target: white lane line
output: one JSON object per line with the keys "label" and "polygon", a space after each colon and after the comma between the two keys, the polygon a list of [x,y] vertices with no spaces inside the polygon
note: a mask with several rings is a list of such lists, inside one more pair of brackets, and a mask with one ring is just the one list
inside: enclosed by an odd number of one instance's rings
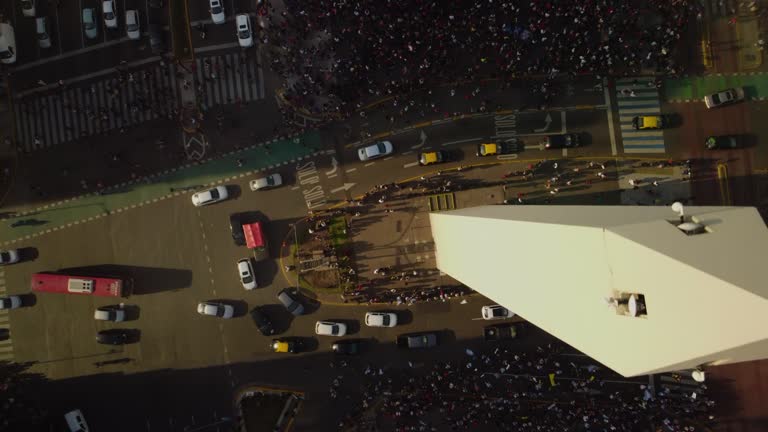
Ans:
{"label": "white lane line", "polygon": [[347,169],[346,172],[349,173],[353,172],[357,170],[357,168],[349,168],[351,169]]}
{"label": "white lane line", "polygon": [[563,148],[562,150],[562,154],[564,158],[566,158],[568,153],[568,149],[567,148]]}
{"label": "white lane line", "polygon": [[612,108],[611,103],[610,95],[610,91],[608,87],[608,82],[607,78],[603,78],[604,97],[607,107],[608,126],[609,130],[609,134],[611,145],[612,155],[615,156],[617,155],[617,147],[616,142]]}
{"label": "white lane line", "polygon": [[415,166],[419,164],[418,160],[417,162],[415,162],[403,165],[404,168],[409,168]]}
{"label": "white lane line", "polygon": [[298,186],[294,186],[296,187],[292,187],[291,190],[296,190],[301,188]]}
{"label": "white lane line", "polygon": [[229,48],[238,47],[238,42],[233,42],[235,43],[228,43],[216,45],[212,45],[199,48],[195,49],[194,52],[197,53],[202,53],[210,51],[219,50]]}
{"label": "white lane line", "polygon": [[566,133],[566,113],[565,111],[561,111],[561,122],[562,124],[561,129],[561,133]]}
{"label": "white lane line", "polygon": [[375,162],[371,162],[366,164],[363,166],[367,167],[375,164]]}
{"label": "white lane line", "polygon": [[446,146],[456,144],[464,143],[474,141],[481,140],[484,138],[480,137],[476,137],[478,138],[473,138],[461,140],[454,141],[443,143],[442,146]]}
{"label": "white lane line", "polygon": [[389,160],[395,158],[392,156],[388,157],[387,157],[382,160]]}
{"label": "white lane line", "polygon": [[406,155],[414,153],[413,151],[409,151],[402,153],[402,155]]}

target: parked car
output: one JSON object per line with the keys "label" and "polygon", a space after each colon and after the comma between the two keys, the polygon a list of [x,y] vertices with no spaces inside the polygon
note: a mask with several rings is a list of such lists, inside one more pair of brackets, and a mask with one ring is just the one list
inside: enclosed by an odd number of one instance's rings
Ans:
{"label": "parked car", "polygon": [[209,0],[209,6],[210,6],[209,10],[212,20],[214,24],[223,24],[226,20],[224,8],[222,2],[219,0]]}
{"label": "parked car", "polygon": [[347,329],[346,324],[340,322],[328,321],[317,321],[315,327],[315,333],[318,335],[335,336],[340,337],[346,335]]}
{"label": "parked car", "polygon": [[20,255],[17,249],[8,249],[10,250],[0,251],[0,265],[4,265],[16,263],[20,261]]}
{"label": "parked car", "polygon": [[117,28],[118,26],[117,22],[116,9],[114,2],[114,0],[102,0],[102,9],[103,17],[105,24],[107,28]]}
{"label": "parked car", "polygon": [[383,141],[358,149],[358,156],[361,161],[366,161],[374,159],[388,155],[393,153],[393,144],[389,141]]}
{"label": "parked car", "polygon": [[482,316],[484,320],[506,319],[515,315],[504,307],[500,305],[491,305],[489,306],[483,306],[481,310]]}
{"label": "parked car", "polygon": [[252,290],[257,288],[257,284],[252,264],[250,259],[246,258],[238,261],[237,264],[238,271],[241,283],[246,290]]}
{"label": "parked car", "polygon": [[714,108],[742,101],[745,99],[745,94],[743,88],[739,87],[731,88],[720,92],[705,96],[704,101],[707,108]]}
{"label": "parked car", "polygon": [[302,340],[295,338],[282,338],[278,339],[272,339],[270,346],[274,352],[279,353],[297,353],[302,351],[305,347],[304,343]]}
{"label": "parked car", "polygon": [[336,342],[332,344],[331,348],[333,352],[337,354],[350,355],[355,355],[359,354],[362,350],[363,346],[363,341],[358,340],[347,339],[349,340],[341,340]]}
{"label": "parked car", "polygon": [[141,36],[139,15],[138,10],[126,10],[125,16],[126,26],[126,34],[129,39],[135,40],[139,40]]}
{"label": "parked car", "polygon": [[15,41],[15,33],[13,27],[9,24],[4,22],[0,22],[0,63],[7,64],[12,64],[16,62],[17,54],[17,47]]}
{"label": "parked car", "polygon": [[419,333],[406,334],[398,336],[397,341],[397,346],[401,348],[414,349],[422,349],[437,346],[438,342],[438,335],[434,332],[423,332]]}
{"label": "parked car", "polygon": [[266,336],[273,335],[275,331],[272,321],[270,318],[261,308],[257,307],[251,311],[251,316],[258,329],[261,334]]}
{"label": "parked car", "polygon": [[138,333],[136,330],[126,329],[108,329],[106,330],[102,330],[97,333],[96,339],[97,343],[103,344],[116,345],[131,343],[135,342],[138,337]]}
{"label": "parked car", "polygon": [[493,342],[511,339],[514,339],[517,335],[517,327],[513,324],[501,324],[486,326],[483,331],[484,340],[489,342]]}
{"label": "parked car", "polygon": [[94,315],[94,319],[98,320],[107,321],[120,322],[125,321],[126,316],[125,311],[122,305],[111,305],[99,307],[95,310]]}
{"label": "parked car", "polygon": [[370,327],[395,327],[397,324],[397,314],[390,312],[367,312],[365,316],[365,324]]}
{"label": "parked car", "polygon": [[662,129],[667,126],[667,121],[665,116],[661,115],[647,115],[645,116],[639,116],[633,117],[632,121],[632,125],[634,129],[639,130],[645,130]]}
{"label": "parked car", "polygon": [[46,17],[38,17],[35,19],[36,25],[36,34],[38,42],[40,48],[51,48],[51,40],[47,28],[47,21]]}
{"label": "parked car", "polygon": [[236,25],[238,42],[240,47],[245,48],[251,47],[253,44],[253,36],[252,32],[250,19],[249,15],[245,14],[238,14],[235,19]]}
{"label": "parked car", "polygon": [[89,432],[89,428],[80,409],[67,412],[64,416],[65,422],[66,422],[70,432]]}
{"label": "parked car", "polygon": [[742,147],[740,138],[738,136],[730,135],[724,135],[722,136],[712,136],[708,137],[705,141],[705,145],[706,149],[711,150],[719,150],[736,149]]}
{"label": "parked car", "polygon": [[278,294],[278,299],[283,306],[291,313],[295,316],[301,315],[304,311],[304,307],[299,301],[295,294],[291,293],[288,289],[282,289]]}
{"label": "parked car", "polygon": [[423,166],[440,163],[446,162],[450,160],[450,153],[446,151],[442,150],[437,150],[439,151],[425,152],[420,153],[418,160],[419,164]]}
{"label": "parked car", "polygon": [[95,8],[84,8],[82,12],[82,16],[83,30],[86,37],[90,39],[95,39],[98,35],[98,27],[96,23],[95,12]]}
{"label": "parked car", "polygon": [[218,186],[211,189],[204,191],[198,192],[192,195],[192,203],[197,207],[211,204],[225,200],[228,198],[228,192],[225,186]]}
{"label": "parked car", "polygon": [[23,16],[28,17],[35,17],[36,13],[36,0],[22,0],[21,3],[21,7],[23,15]]}
{"label": "parked car", "polygon": [[568,148],[579,147],[580,145],[580,138],[578,134],[568,133],[570,134],[566,134],[550,135],[545,137],[543,144],[546,149]]}
{"label": "parked car", "polygon": [[261,178],[255,179],[250,181],[249,184],[250,190],[254,191],[277,187],[282,185],[283,181],[282,176],[278,173],[274,173]]}
{"label": "parked car", "polygon": [[0,310],[7,310],[19,308],[22,306],[22,301],[20,296],[16,295],[11,295],[4,297],[0,297]]}
{"label": "parked car", "polygon": [[234,308],[230,305],[214,302],[209,301],[205,302],[200,302],[197,307],[197,312],[202,315],[213,316],[219,317],[225,319],[229,319],[233,317],[234,313]]}
{"label": "parked car", "polygon": [[151,50],[154,54],[161,54],[166,51],[165,41],[165,37],[164,32],[162,28],[159,24],[153,23],[148,24],[148,30],[150,42],[150,46]]}

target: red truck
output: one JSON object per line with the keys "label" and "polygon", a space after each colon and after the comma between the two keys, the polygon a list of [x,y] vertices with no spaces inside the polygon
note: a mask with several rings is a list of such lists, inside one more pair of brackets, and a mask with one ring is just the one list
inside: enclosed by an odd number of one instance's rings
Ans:
{"label": "red truck", "polygon": [[120,297],[127,296],[126,280],[113,277],[102,277],[82,276],[53,273],[37,273],[32,275],[31,286],[32,290],[38,292],[47,292],[88,295],[116,297]]}
{"label": "red truck", "polygon": [[253,250],[255,260],[260,261],[269,258],[267,239],[263,230],[263,224],[260,222],[255,222],[253,223],[243,224],[242,227],[247,247]]}

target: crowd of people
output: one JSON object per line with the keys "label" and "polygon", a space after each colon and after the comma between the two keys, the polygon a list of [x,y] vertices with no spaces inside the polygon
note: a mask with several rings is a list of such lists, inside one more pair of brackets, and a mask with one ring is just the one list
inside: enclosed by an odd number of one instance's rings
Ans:
{"label": "crowd of people", "polygon": [[[692,18],[701,16],[701,3],[691,0],[574,0],[555,2],[545,0],[481,2],[473,1],[436,2],[429,1],[323,0],[309,2],[287,0],[279,23],[267,29],[267,39],[278,49],[271,52],[270,65],[285,78],[286,95],[293,103],[311,110],[348,114],[361,107],[364,98],[403,94],[435,84],[471,80],[484,76],[506,77],[543,75],[553,80],[560,75],[594,74],[599,76],[639,74],[642,70],[675,75],[682,71],[674,57],[677,45]],[[550,86],[546,83],[536,89],[547,95]]]}
{"label": "crowd of people", "polygon": [[[353,398],[355,407],[339,424],[340,430],[365,430],[358,427],[361,423],[376,425],[378,430],[413,431],[458,431],[462,430],[559,432],[568,431],[633,432],[637,431],[686,432],[705,431],[704,426],[715,418],[712,413],[714,403],[707,395],[707,386],[703,383],[693,387],[671,386],[651,386],[648,381],[630,381],[601,366],[594,364],[588,358],[570,356],[565,345],[558,342],[525,350],[514,343],[503,345],[488,343],[478,354],[468,349],[465,359],[459,362],[438,362],[430,366],[412,367],[402,370],[385,370],[370,366],[365,370],[360,397]],[[338,377],[331,389],[332,397],[339,397],[344,379]]]}

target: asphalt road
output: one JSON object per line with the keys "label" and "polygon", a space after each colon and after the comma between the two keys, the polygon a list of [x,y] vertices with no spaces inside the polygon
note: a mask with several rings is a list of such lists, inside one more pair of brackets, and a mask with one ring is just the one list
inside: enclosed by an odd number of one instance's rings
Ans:
{"label": "asphalt road", "polygon": [[[134,275],[136,293],[125,302],[138,310],[137,319],[120,324],[95,321],[92,316],[95,307],[120,302],[116,299],[39,293],[28,300],[35,305],[11,312],[14,360],[36,362],[35,369],[57,380],[110,372],[133,374],[168,369],[220,368],[217,392],[207,391],[204,400],[229,400],[234,389],[252,381],[273,384],[294,382],[275,360],[282,356],[269,351],[269,338],[259,335],[247,313],[256,305],[267,305],[285,336],[312,337],[316,319],[340,319],[350,323],[354,338],[375,339],[376,346],[369,358],[396,366],[408,361],[391,346],[397,334],[420,330],[450,330],[448,338],[468,342],[477,338],[484,323],[478,320],[481,306],[490,302],[477,295],[463,305],[457,302],[420,304],[407,308],[375,308],[400,310],[405,324],[392,329],[370,329],[361,324],[366,307],[324,305],[306,315],[294,319],[277,305],[276,292],[292,284],[284,278],[276,260],[256,264],[259,288],[247,293],[239,283],[234,262],[248,255],[248,250],[234,245],[229,232],[228,216],[234,212],[257,211],[266,217],[273,258],[293,222],[318,203],[333,204],[365,192],[377,184],[424,175],[444,167],[490,162],[474,155],[476,144],[502,134],[516,134],[526,143],[526,150],[519,155],[520,160],[563,157],[562,150],[541,150],[538,143],[545,132],[580,132],[589,145],[567,152],[569,156],[605,154],[611,150],[605,124],[608,118],[604,109],[522,113],[512,120],[496,116],[451,122],[391,137],[396,150],[392,158],[365,164],[356,159],[356,148],[347,148],[339,141],[335,152],[299,161],[274,169],[283,175],[288,185],[271,191],[251,192],[247,186],[249,176],[226,182],[236,198],[212,206],[194,209],[186,194],[78,224],[19,244],[32,259],[6,269],[6,281],[10,293],[29,293],[29,274],[39,271],[82,268]],[[97,330],[115,327],[138,329],[141,333],[140,342],[121,347],[115,352],[94,342]],[[198,301],[221,300],[235,305],[238,316],[230,321],[197,315],[195,308]],[[449,148],[461,160],[441,166],[422,167],[414,164],[417,152]],[[319,337],[311,352],[301,356],[328,355],[332,338]],[[326,377],[310,375],[305,378],[307,388],[321,388]],[[450,343],[440,349],[461,354],[460,344]],[[134,407],[161,416],[148,402],[145,408],[139,400]],[[97,407],[89,396],[81,404]],[[105,367],[95,364],[106,361],[118,361]],[[234,366],[255,363],[257,368]],[[126,412],[125,421],[135,416]]]}

